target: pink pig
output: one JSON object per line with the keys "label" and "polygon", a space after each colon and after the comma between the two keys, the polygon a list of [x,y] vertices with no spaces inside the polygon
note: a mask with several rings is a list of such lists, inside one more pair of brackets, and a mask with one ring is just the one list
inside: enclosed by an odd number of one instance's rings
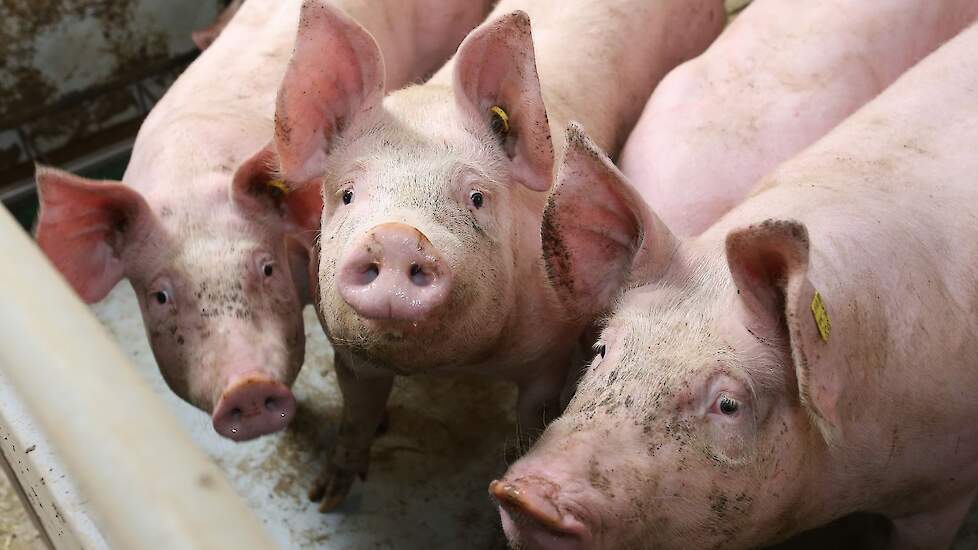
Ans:
{"label": "pink pig", "polygon": [[548,224],[560,240],[546,258],[555,282],[568,298],[590,311],[614,307],[597,345],[597,354],[563,416],[550,426],[532,450],[489,488],[500,503],[505,532],[520,548],[747,548],[773,543],[855,512],[879,513],[893,521],[891,548],[947,548],[978,489],[978,283],[978,153],[978,26],[973,26],[932,54],[823,139],[769,176],[756,194],[699,237],[679,241],[606,158],[576,127],[548,209]]}
{"label": "pink pig", "polygon": [[812,143],[885,88],[903,72],[978,17],[978,2],[971,0],[944,0],[924,3],[918,0],[788,2],[783,0],[754,0],[702,55],[671,72],[657,88],[622,153],[620,165],[624,174],[635,182],[643,199],[652,204],[672,231],[681,236],[699,234],[746,197],[754,184],[778,165]]}
{"label": "pink pig", "polygon": [[[340,503],[357,475],[366,473],[370,446],[396,374],[473,372],[509,379],[520,385],[518,413],[522,428],[532,432],[558,411],[559,397],[581,325],[565,314],[547,281],[541,260],[540,225],[554,160],[563,150],[562,134],[551,140],[551,128],[563,128],[571,116],[580,117],[604,148],[618,151],[657,81],[673,66],[701,52],[721,29],[723,18],[722,2],[715,0],[501,1],[491,19],[467,37],[453,60],[426,84],[382,97],[384,56],[360,28],[300,28],[295,53],[278,98],[276,148],[283,175],[290,181],[322,183],[323,205],[317,307],[336,352],[336,372],[344,398],[344,411],[338,439],[322,478],[310,494],[326,511]],[[344,44],[343,55],[329,60],[342,70],[321,74],[323,44]]]}
{"label": "pink pig", "polygon": [[[304,359],[303,304],[308,302],[309,251],[322,210],[318,190],[284,194],[274,183],[264,146],[271,140],[274,97],[286,67],[299,19],[299,1],[251,0],[244,4],[213,46],[200,55],[154,108],[141,128],[123,182],[97,182],[41,166],[36,175],[42,205],[37,230],[37,243],[85,301],[99,301],[124,277],[136,291],[152,348],[165,380],[177,395],[212,415],[215,430],[226,438],[245,440],[284,428],[296,410],[290,387]],[[394,89],[430,73],[455,50],[464,35],[484,17],[490,1],[384,1],[372,2],[336,2],[370,30],[387,56],[386,81]],[[349,17],[316,1],[308,1],[300,24],[305,28],[352,24]],[[343,69],[326,59],[317,70],[324,75]]]}

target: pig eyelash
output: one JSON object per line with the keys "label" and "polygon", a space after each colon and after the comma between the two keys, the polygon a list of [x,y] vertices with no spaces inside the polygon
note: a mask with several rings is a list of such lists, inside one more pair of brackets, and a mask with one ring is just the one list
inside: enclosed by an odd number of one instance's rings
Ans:
{"label": "pig eyelash", "polygon": [[728,396],[723,395],[718,401],[718,407],[721,413],[730,416],[736,415],[740,408],[740,403],[736,400]]}
{"label": "pig eyelash", "polygon": [[710,413],[729,418],[739,418],[743,412],[745,403],[741,400],[734,397],[726,393],[718,394],[710,408]]}

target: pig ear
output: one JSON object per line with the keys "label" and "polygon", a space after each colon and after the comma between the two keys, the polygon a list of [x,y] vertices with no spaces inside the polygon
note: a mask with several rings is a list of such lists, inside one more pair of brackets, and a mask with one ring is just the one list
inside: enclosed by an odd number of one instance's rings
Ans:
{"label": "pig ear", "polygon": [[609,159],[584,133],[580,126],[574,123],[567,130],[567,148],[545,210],[542,229],[543,254],[549,278],[567,308],[577,316],[594,317],[607,309],[619,290],[630,280],[654,280],[664,272],[679,242],[646,204]]}
{"label": "pig ear", "polygon": [[269,213],[277,216],[285,222],[287,231],[309,246],[320,226],[322,209],[321,191],[318,185],[304,185],[289,187],[284,182],[276,169],[277,159],[272,143],[253,155],[238,168],[232,181],[231,195],[233,200],[239,207],[256,214]]}
{"label": "pig ear", "polygon": [[513,164],[515,175],[529,188],[540,191],[546,191],[551,183],[554,160],[553,147],[536,67],[529,17],[523,11],[517,11],[482,26],[471,33],[459,48],[454,76],[454,85],[456,100],[461,110],[496,134]]}
{"label": "pig ear", "polygon": [[372,36],[362,27],[339,9],[319,0],[306,0],[302,5],[295,47],[277,96],[275,119],[275,143],[283,175],[291,182],[303,182],[320,175],[331,143],[347,127],[356,116],[379,105],[384,95],[385,71],[380,49]]}
{"label": "pig ear", "polygon": [[739,294],[748,310],[769,325],[787,332],[801,401],[825,435],[830,436],[834,432],[838,417],[837,405],[842,389],[841,373],[833,367],[835,362],[828,359],[833,350],[829,343],[830,327],[823,324],[821,329],[816,319],[818,312],[824,313],[827,320],[826,297],[819,295],[819,302],[815,299],[816,292],[808,277],[809,253],[809,240],[806,226],[796,221],[768,220],[762,223],[731,232],[726,238],[726,251],[728,264]]}
{"label": "pig ear", "polygon": [[38,166],[36,172],[40,209],[36,231],[36,242],[84,301],[92,303],[103,299],[124,275],[124,265],[121,256],[126,247],[141,237],[148,229],[152,215],[148,206],[140,194],[121,183],[89,180],[56,169]]}

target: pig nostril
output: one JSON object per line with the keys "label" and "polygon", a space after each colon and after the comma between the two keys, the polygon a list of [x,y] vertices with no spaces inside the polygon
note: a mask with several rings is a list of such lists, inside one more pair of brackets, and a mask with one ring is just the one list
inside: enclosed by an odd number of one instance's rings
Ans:
{"label": "pig nostril", "polygon": [[236,407],[232,409],[230,413],[231,417],[235,422],[239,421],[243,413],[243,412],[240,408]]}
{"label": "pig nostril", "polygon": [[367,285],[374,281],[379,275],[380,268],[378,263],[372,262],[366,268],[363,273],[363,284]]}
{"label": "pig nostril", "polygon": [[410,280],[417,286],[428,286],[431,282],[431,278],[428,274],[424,272],[423,268],[417,264],[412,264],[410,270]]}
{"label": "pig nostril", "polygon": [[276,408],[277,402],[274,398],[270,397],[266,399],[264,403],[265,407],[268,411],[274,411]]}

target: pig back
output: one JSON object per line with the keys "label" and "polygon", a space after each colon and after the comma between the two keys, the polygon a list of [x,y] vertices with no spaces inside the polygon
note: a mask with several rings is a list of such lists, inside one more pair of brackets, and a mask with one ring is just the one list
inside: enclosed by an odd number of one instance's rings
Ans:
{"label": "pig back", "polygon": [[[271,136],[274,100],[291,52],[296,32],[301,0],[247,0],[216,41],[191,64],[153,108],[139,130],[130,162],[123,180],[129,185],[148,193],[161,186],[172,187],[174,182],[185,183],[187,187],[198,187],[198,175],[212,164],[234,167],[266,143]],[[225,179],[215,179],[215,185],[226,185]]]}

